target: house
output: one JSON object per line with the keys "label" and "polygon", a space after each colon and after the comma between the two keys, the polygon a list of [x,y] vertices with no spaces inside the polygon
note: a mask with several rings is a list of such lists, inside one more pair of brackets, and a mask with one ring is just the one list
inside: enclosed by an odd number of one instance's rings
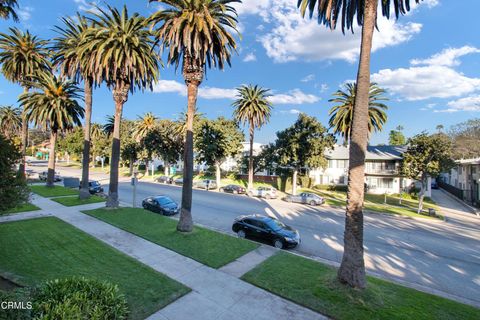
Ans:
{"label": "house", "polygon": [[447,173],[441,175],[439,183],[441,187],[453,194],[459,198],[480,208],[480,158],[475,158],[473,159],[462,159],[456,161],[456,166]]}
{"label": "house", "polygon": [[[393,146],[383,145],[381,146],[368,146],[365,162],[365,182],[368,188],[369,193],[381,194],[388,193],[388,194],[399,193],[406,190],[414,181],[410,179],[403,177],[400,172],[401,163],[403,158],[402,155],[406,150],[406,146]],[[325,155],[328,161],[328,166],[324,169],[318,169],[310,170],[309,176],[314,179],[315,184],[324,184],[346,185],[348,182],[349,146],[335,145],[333,150],[329,150]],[[431,196],[431,191],[430,180],[429,178],[426,188],[425,196]]]}

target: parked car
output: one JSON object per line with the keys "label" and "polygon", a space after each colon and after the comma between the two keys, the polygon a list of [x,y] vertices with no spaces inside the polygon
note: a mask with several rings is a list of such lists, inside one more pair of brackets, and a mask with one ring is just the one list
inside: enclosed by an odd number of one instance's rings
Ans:
{"label": "parked car", "polygon": [[438,183],[436,181],[432,181],[431,184],[431,189],[439,189]]}
{"label": "parked car", "polygon": [[183,178],[178,178],[174,180],[173,179],[173,184],[178,185],[183,185]]}
{"label": "parked car", "polygon": [[25,169],[25,174],[27,178],[29,178],[33,176],[35,172],[33,170],[29,169],[27,169],[26,171]]}
{"label": "parked car", "polygon": [[[39,180],[43,181],[47,181],[48,171],[44,171],[40,173],[39,174]],[[61,178],[58,172],[55,172],[54,177],[54,181],[56,182],[61,181]]]}
{"label": "parked car", "polygon": [[179,211],[179,207],[177,203],[169,197],[165,195],[159,195],[146,198],[142,201],[142,205],[144,209],[154,212],[160,213],[167,216],[176,215]]}
{"label": "parked car", "polygon": [[301,193],[298,195],[288,195],[282,199],[288,202],[293,202],[297,203],[308,204],[314,206],[323,205],[321,204],[325,203],[325,199],[322,197],[316,194],[312,193],[308,193],[304,192],[305,193]]}
{"label": "parked car", "polygon": [[248,192],[248,196],[253,197],[259,197],[269,199],[273,199],[277,198],[277,191],[275,188],[271,187],[259,187],[255,189],[249,189]]}
{"label": "parked car", "polygon": [[160,176],[155,179],[156,182],[166,184],[172,184],[173,180],[171,177],[165,176]]}
{"label": "parked car", "polygon": [[230,184],[220,188],[220,192],[224,192],[236,194],[244,194],[246,193],[246,189],[243,187],[239,185]]}
{"label": "parked car", "polygon": [[278,248],[289,248],[297,246],[301,241],[298,231],[284,224],[280,221],[272,217],[261,215],[246,215],[235,218],[232,229],[240,238],[250,238],[265,241],[272,244]]}
{"label": "parked car", "polygon": [[[89,181],[88,185],[89,191],[89,193],[93,195],[94,194],[102,193],[104,190],[100,183],[98,181],[92,180],[93,181]],[[79,189],[81,188],[82,182],[80,182]]]}
{"label": "parked car", "polygon": [[214,180],[204,179],[206,180],[202,180],[194,182],[194,187],[204,189],[210,190],[211,189],[216,189],[217,187],[216,181]]}

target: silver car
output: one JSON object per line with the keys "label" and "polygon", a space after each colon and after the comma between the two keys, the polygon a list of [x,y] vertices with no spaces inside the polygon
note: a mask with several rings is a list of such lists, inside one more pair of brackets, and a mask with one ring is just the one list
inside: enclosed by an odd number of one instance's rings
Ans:
{"label": "silver car", "polygon": [[247,195],[251,197],[259,197],[269,199],[276,199],[277,197],[277,191],[275,188],[266,186],[262,186],[255,189],[249,189]]}
{"label": "silver car", "polygon": [[293,202],[297,203],[308,204],[314,206],[323,205],[321,204],[325,203],[325,199],[322,197],[316,194],[312,193],[308,193],[304,192],[305,193],[301,193],[298,195],[288,195],[284,198],[282,199],[288,202]]}
{"label": "silver car", "polygon": [[194,184],[194,187],[207,190],[216,189],[217,187],[216,181],[214,180],[205,179],[205,180],[196,181]]}

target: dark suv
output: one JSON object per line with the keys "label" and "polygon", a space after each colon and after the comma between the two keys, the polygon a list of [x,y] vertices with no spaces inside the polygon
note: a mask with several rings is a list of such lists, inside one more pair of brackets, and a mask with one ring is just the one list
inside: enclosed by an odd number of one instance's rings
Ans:
{"label": "dark suv", "polygon": [[[89,191],[89,193],[93,195],[93,194],[102,193],[104,190],[100,183],[97,181],[89,181],[88,185]],[[79,189],[80,189],[82,184],[80,181],[80,184]]]}
{"label": "dark suv", "polygon": [[236,218],[232,226],[232,229],[241,239],[246,237],[265,241],[272,244],[278,248],[289,248],[297,246],[301,241],[298,231],[284,224],[275,218],[262,215],[248,215],[242,216]]}

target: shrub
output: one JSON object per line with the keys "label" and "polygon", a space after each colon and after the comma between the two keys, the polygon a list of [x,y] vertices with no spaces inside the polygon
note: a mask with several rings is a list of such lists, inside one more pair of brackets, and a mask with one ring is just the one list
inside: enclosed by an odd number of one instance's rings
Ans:
{"label": "shrub", "polygon": [[333,191],[342,192],[347,192],[348,190],[348,186],[346,185],[340,185],[330,184],[328,185],[316,185],[312,188],[319,190]]}
{"label": "shrub", "polygon": [[126,319],[128,312],[127,302],[123,294],[120,293],[117,286],[109,283],[91,279],[74,277],[66,279],[49,281],[35,291],[33,302],[33,318],[46,319],[90,319],[94,320],[121,319]]}
{"label": "shrub", "polygon": [[144,164],[139,164],[138,166],[138,170],[146,170],[146,165]]}
{"label": "shrub", "polygon": [[299,178],[299,182],[300,180],[301,187],[306,188],[311,188],[313,184],[313,179],[308,176],[304,175],[300,175]]}
{"label": "shrub", "polygon": [[13,302],[22,304],[22,308],[15,308],[1,309],[0,316],[0,320],[26,320],[31,319],[31,303],[30,292],[26,289],[18,289],[10,291],[4,291],[0,290],[0,302]]}

